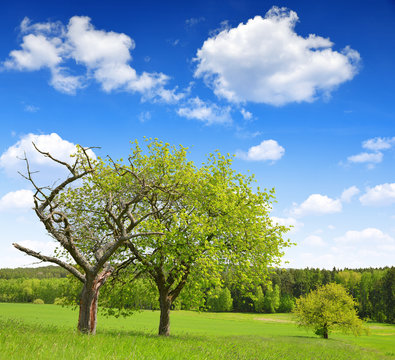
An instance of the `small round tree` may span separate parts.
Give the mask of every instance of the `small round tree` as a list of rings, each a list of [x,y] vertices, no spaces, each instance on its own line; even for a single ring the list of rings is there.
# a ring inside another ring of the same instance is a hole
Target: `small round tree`
[[[358,318],[355,308],[355,300],[349,295],[344,287],[338,284],[331,283],[310,292],[308,295],[300,297],[296,302],[296,306],[294,310],[298,325],[301,326],[314,329],[316,334],[328,339],[329,332],[334,329],[338,329],[344,332],[350,331],[355,335],[360,335],[363,328],[363,324],[362,320]]]

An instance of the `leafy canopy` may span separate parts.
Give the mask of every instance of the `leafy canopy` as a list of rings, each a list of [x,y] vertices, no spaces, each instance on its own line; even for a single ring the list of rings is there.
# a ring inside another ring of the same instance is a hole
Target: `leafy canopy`
[[[343,286],[335,283],[330,283],[311,292],[307,295],[297,299],[294,311],[297,321],[297,325],[313,329],[317,335],[327,338],[330,331],[337,329],[346,332],[351,332],[355,335],[360,335],[363,329],[363,324],[362,320],[358,318],[355,308],[356,303],[353,298],[349,295]]]

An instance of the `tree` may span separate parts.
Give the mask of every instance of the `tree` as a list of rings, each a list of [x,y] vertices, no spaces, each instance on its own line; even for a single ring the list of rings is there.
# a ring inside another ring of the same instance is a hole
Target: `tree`
[[[295,305],[295,299],[289,295],[282,295],[280,299],[280,304],[277,310],[280,313],[288,313],[292,311],[294,309]]]
[[[231,294],[228,288],[224,287],[226,288],[218,288],[214,289],[210,295],[207,300],[207,305],[210,310],[216,312],[224,312],[231,311],[233,307],[233,303],[232,299]]]
[[[278,285],[275,285],[274,288],[269,284],[266,291],[264,298],[263,305],[264,311],[267,313],[275,313],[278,308],[280,304],[280,290]]]
[[[67,270],[83,284],[80,296],[78,330],[84,333],[94,334],[96,330],[97,305],[100,288],[115,269],[114,265],[121,265],[123,262],[111,263],[111,259],[115,252],[130,239],[142,236],[161,235],[157,232],[153,233],[138,230],[143,222],[149,217],[162,210],[167,206],[161,205],[156,209],[148,208],[145,204],[147,198],[151,196],[154,188],[156,194],[168,190],[155,188],[156,184],[145,178],[139,169],[130,169],[124,173],[118,172],[117,164],[110,159],[106,162],[100,159],[96,160],[89,157],[88,150],[78,146],[78,152],[74,155],[73,164],[56,159],[50,153],[35,149],[41,154],[67,169],[69,176],[56,186],[40,186],[36,184],[27,158],[27,175],[23,175],[35,188],[34,200],[34,211],[49,233],[58,242],[58,248],[54,256],[47,256],[17,244],[13,244],[15,248],[40,260],[57,264]]]
[[[265,309],[265,297],[263,293],[262,287],[259,285],[256,290],[256,292],[254,296],[253,297],[254,307],[254,311],[258,313],[263,313]]]
[[[356,303],[352,297],[347,292],[343,286],[334,283],[330,283],[319,288],[296,300],[296,307],[294,310],[298,325],[301,326],[314,329],[316,334],[328,339],[329,332],[334,329],[339,329],[346,332],[351,331],[355,335],[359,335],[363,329],[362,322],[358,317],[355,308]]]
[[[336,282],[339,283],[345,287],[355,299],[359,297],[359,291],[362,274],[358,272],[350,270],[345,270],[337,273],[335,277]]]
[[[384,312],[386,318],[386,322],[391,323],[395,323],[395,267],[390,267],[386,272],[382,280],[382,295],[384,306],[383,312]]]
[[[154,193],[147,200],[147,205],[156,214],[145,221],[141,228],[145,231],[156,232],[164,235],[130,239],[127,243],[135,269],[135,274],[143,273],[150,277],[158,288],[160,308],[159,335],[170,335],[170,308],[188,282],[197,282],[197,287],[221,286],[221,279],[224,272],[231,269],[235,280],[247,287],[253,283],[260,283],[266,279],[270,266],[279,264],[283,246],[289,246],[289,241],[282,238],[288,228],[273,223],[268,214],[274,197],[274,189],[268,192],[258,189],[254,192],[252,188],[253,178],[236,173],[231,167],[232,159],[217,152],[209,156],[207,161],[199,168],[187,159],[187,148],[177,148],[153,139],[148,144],[148,154],[144,155],[137,143],[133,152],[133,160],[128,164],[118,166],[119,173],[128,173],[135,168],[150,169],[147,178],[158,179],[158,188],[167,187],[169,192]],[[165,211],[155,211],[165,205]]]

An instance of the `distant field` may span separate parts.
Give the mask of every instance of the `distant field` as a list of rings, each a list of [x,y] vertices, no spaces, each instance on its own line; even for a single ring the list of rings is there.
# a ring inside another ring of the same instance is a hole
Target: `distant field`
[[[76,328],[78,312],[54,305],[11,304],[0,303],[0,360],[45,359],[199,359],[231,359],[332,360],[357,360],[395,359],[395,325],[377,324],[369,324],[371,336],[355,337],[351,335],[333,334],[329,340],[323,340],[308,332],[295,326],[289,314],[277,314],[201,313],[182,311],[174,311],[171,315],[171,338],[161,338],[156,335],[159,316],[158,312],[144,311],[126,319],[104,318],[99,315],[97,336],[84,336],[77,333]]]

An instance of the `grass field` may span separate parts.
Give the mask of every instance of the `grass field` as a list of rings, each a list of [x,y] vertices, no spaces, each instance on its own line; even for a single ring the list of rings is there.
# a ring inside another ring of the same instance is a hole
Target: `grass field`
[[[266,359],[297,360],[301,359],[322,360],[357,360],[395,359],[395,325],[369,324],[370,336],[355,337],[351,335],[333,334],[329,340],[320,339],[313,334],[295,326],[290,315],[286,314],[261,315],[255,314],[221,313],[223,314],[174,311],[171,315],[171,338],[163,338],[156,335],[159,317],[159,312],[144,311],[126,319],[104,318],[99,316],[97,336],[82,336],[75,331],[78,313],[70,309],[53,305],[9,304],[0,303],[0,360],[45,359],[192,359]]]

